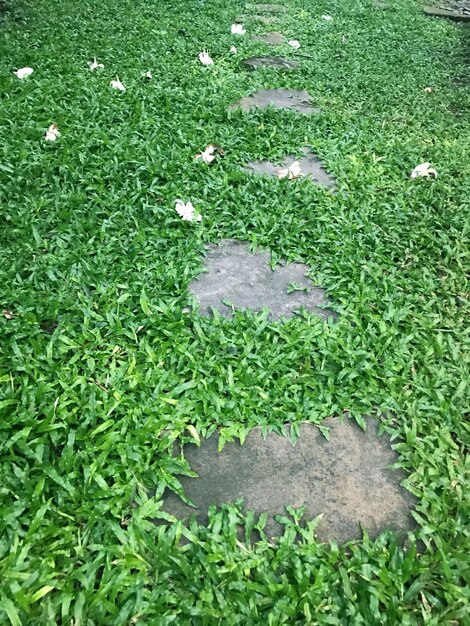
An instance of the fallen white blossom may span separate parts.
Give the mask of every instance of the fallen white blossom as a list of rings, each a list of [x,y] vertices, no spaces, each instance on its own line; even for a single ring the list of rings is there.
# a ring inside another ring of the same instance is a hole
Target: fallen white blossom
[[[47,131],[46,130],[45,139],[48,141],[56,141],[57,138],[60,137],[61,133],[59,132],[57,124],[51,124]]]
[[[199,53],[198,57],[201,64],[206,65],[211,65],[214,63],[212,59],[207,51],[203,50],[203,51]]]
[[[242,35],[244,35],[246,32],[242,24],[233,23],[231,27],[231,34]]]
[[[291,165],[286,168],[278,169],[277,172],[277,178],[284,178],[288,177],[290,180],[298,178],[301,174],[301,170],[299,161],[294,161]]]
[[[301,46],[300,42],[297,40],[290,40],[287,42],[292,48],[297,49],[299,49]]]
[[[199,222],[202,220],[202,216],[198,213],[197,213],[191,202],[184,203],[182,200],[176,199],[176,210],[178,214],[182,219],[184,221],[189,221],[193,222],[195,221]]]
[[[100,63],[98,63],[96,57],[94,57],[93,61],[88,63],[90,70],[92,71],[98,68],[104,68],[104,64]]]
[[[434,168],[430,168],[430,162],[425,162],[415,167],[412,171],[410,176],[411,178],[424,177],[434,176],[436,179],[438,175],[437,172]]]
[[[126,89],[122,82],[120,81],[118,77],[117,76],[116,80],[112,80],[110,84],[110,86],[114,89],[124,92]]]
[[[29,67],[26,67],[19,69],[15,72],[14,72],[17,77],[21,80],[29,76],[33,73],[33,68]]]

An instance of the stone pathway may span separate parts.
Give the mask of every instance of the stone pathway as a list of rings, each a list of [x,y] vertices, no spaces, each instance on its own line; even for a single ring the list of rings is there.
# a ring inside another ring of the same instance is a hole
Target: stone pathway
[[[193,515],[202,523],[207,523],[207,509],[211,504],[233,503],[243,497],[245,509],[269,515],[266,531],[269,537],[277,536],[283,528],[272,518],[277,514],[284,514],[285,505],[296,507],[304,506],[307,519],[323,515],[316,534],[320,540],[343,542],[362,537],[361,525],[373,539],[382,531],[391,530],[402,534],[414,526],[410,513],[415,501],[411,495],[399,486],[405,475],[400,471],[389,469],[397,460],[397,454],[391,449],[389,436],[378,437],[376,420],[368,419],[366,432],[362,431],[353,420],[335,418],[322,421],[322,426],[331,429],[329,443],[314,425],[302,424],[299,438],[294,447],[288,438],[273,433],[263,440],[259,427],[250,432],[243,446],[236,443],[226,443],[221,453],[218,452],[218,437],[214,436],[202,442],[200,448],[192,444],[185,446],[184,455],[199,478],[179,477],[185,492],[196,508],[187,506],[173,493],[166,493],[163,510],[181,519],[186,519]]]
[[[399,486],[404,474],[388,468],[397,460],[388,437],[377,438],[377,422],[368,418],[366,432],[361,431],[354,421],[334,418],[322,422],[321,427],[329,427],[331,439],[328,443],[314,425],[302,424],[299,438],[294,448],[288,438],[272,434],[263,440],[259,429],[252,430],[243,446],[229,442],[220,454],[216,435],[202,442],[200,448],[188,444],[183,453],[199,478],[181,477],[181,484],[196,508],[187,507],[174,493],[165,493],[164,510],[184,520],[194,513],[200,522],[206,523],[208,506],[244,500],[246,509],[270,515],[265,531],[273,538],[282,530],[272,516],[284,513],[285,506],[305,507],[306,517],[322,516],[318,529],[318,538],[323,541],[333,540],[341,542],[362,537],[361,525],[373,538],[386,529],[402,533],[413,527],[410,511],[414,503],[413,497]],[[199,306],[201,315],[212,316],[213,310],[230,319],[235,310],[268,310],[270,318],[281,323],[302,308],[325,319],[335,320],[336,315],[330,308],[325,290],[313,284],[307,276],[308,266],[294,263],[271,269],[269,252],[250,252],[247,242],[224,240],[207,246],[205,260],[206,271],[191,282],[189,288]],[[231,105],[228,110],[250,111],[263,108],[286,109],[302,115],[319,113],[308,91],[280,88],[259,90]],[[334,191],[336,179],[323,168],[321,161],[304,147],[302,156],[299,160],[300,172],[292,172],[295,156],[288,156],[280,166],[267,160],[249,162],[243,169],[247,175],[257,174],[276,176],[279,168],[290,168],[291,177],[307,176],[315,183]],[[261,68],[294,69],[300,65],[293,60],[267,55],[243,59],[243,65],[254,70]],[[248,4],[245,9],[255,11],[254,19],[264,22],[282,16],[284,5]],[[282,45],[287,40],[279,31],[250,36],[251,41],[271,45]]]
[[[190,283],[190,290],[200,304],[200,310],[203,315],[210,316],[214,307],[225,317],[232,317],[233,309],[250,309],[254,311],[260,311],[266,308],[270,310],[270,318],[275,320],[292,317],[296,311],[302,308],[323,318],[335,318],[335,312],[325,308],[329,303],[324,289],[315,286],[306,276],[308,269],[306,265],[294,263],[278,267],[273,271],[270,266],[270,253],[251,253],[247,243],[234,240],[223,240],[217,245],[209,245],[205,259],[206,272]]]

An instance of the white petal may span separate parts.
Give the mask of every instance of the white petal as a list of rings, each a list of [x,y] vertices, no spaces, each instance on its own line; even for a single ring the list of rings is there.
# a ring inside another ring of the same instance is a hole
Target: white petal
[[[92,71],[98,68],[104,68],[104,64],[100,63],[98,63],[96,58],[95,56],[93,62],[88,62],[91,72]]]
[[[203,50],[198,56],[200,61],[203,65],[209,65],[213,64],[213,61],[207,51]]]
[[[124,92],[126,89],[125,87],[119,79],[118,77],[116,80],[112,80],[110,84],[113,89],[116,89],[122,91],[120,92]]]
[[[26,67],[19,69],[15,72],[14,72],[17,77],[21,80],[22,80],[26,77],[30,76],[33,72],[33,68],[29,67]]]
[[[287,177],[289,174],[289,168],[283,168],[277,170],[277,177],[281,179]]]
[[[297,49],[299,49],[301,46],[300,42],[297,40],[290,40],[287,42],[292,48]]]
[[[145,78],[150,79],[152,79],[152,72],[150,70],[145,73]]]
[[[178,214],[179,214],[183,221],[190,221],[192,222],[196,220],[198,222],[202,220],[202,216],[199,214],[195,218],[195,209],[190,201],[185,204],[185,203],[178,199],[177,199],[175,208]]]
[[[331,21],[333,19],[332,16],[328,15],[323,15],[321,16],[323,20],[327,21]]]
[[[433,91],[432,88],[433,87],[425,87],[424,90],[426,93],[431,93]]]
[[[426,162],[419,165],[414,168],[410,175],[411,178],[423,177],[427,177],[431,175],[437,178],[437,172],[434,168],[430,168],[430,162]]]
[[[61,134],[56,124],[51,124],[47,131],[46,130],[45,139],[48,141],[56,141],[56,140]]]
[[[294,161],[289,167],[289,179],[295,179],[299,177],[301,172],[300,164],[299,161]]]
[[[242,24],[233,23],[231,27],[231,34],[245,35],[243,34],[247,33]]]
[[[230,50],[228,51],[233,54],[237,54],[237,48],[235,46],[231,46]]]

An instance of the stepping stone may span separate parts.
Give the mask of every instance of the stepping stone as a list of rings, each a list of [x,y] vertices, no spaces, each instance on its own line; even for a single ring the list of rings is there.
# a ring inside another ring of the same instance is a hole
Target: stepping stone
[[[253,10],[260,13],[277,13],[285,11],[285,6],[278,4],[254,4],[250,3],[245,5],[246,10]]]
[[[242,64],[251,70],[263,68],[282,69],[286,70],[291,69],[297,69],[300,67],[299,62],[276,56],[263,56],[261,57],[252,57],[242,60]]]
[[[278,18],[274,16],[264,15],[244,15],[236,18],[235,21],[237,23],[245,23],[250,20],[255,20],[263,24],[268,25],[277,22]]]
[[[270,32],[257,35],[251,35],[249,39],[255,42],[259,42],[268,44],[273,45],[280,45],[284,44],[286,40],[285,36],[278,32]]]
[[[470,22],[470,6],[465,9],[458,8],[448,9],[433,7],[424,7],[424,13],[429,16],[436,17],[446,18],[455,21]]]
[[[248,165],[241,169],[248,174],[267,175],[277,177],[277,173],[279,169],[290,167],[295,160],[299,161],[301,172],[301,177],[306,177],[310,178],[317,184],[325,187],[333,191],[336,187],[334,178],[323,168],[321,160],[307,149],[303,149],[304,157],[299,159],[288,155],[281,165],[277,165],[267,160],[249,162]]]
[[[259,90],[247,97],[243,98],[229,107],[229,110],[241,109],[245,111],[249,111],[254,108],[266,108],[271,106],[275,108],[292,110],[298,113],[305,114],[317,113],[321,110],[312,106],[312,99],[306,90],[278,89],[271,89]]]
[[[205,316],[212,316],[212,309],[217,309],[223,317],[233,317],[233,309],[250,309],[254,311],[260,311],[266,308],[270,310],[269,318],[277,320],[292,317],[301,307],[324,319],[337,317],[334,311],[324,308],[329,302],[325,290],[315,286],[306,275],[309,268],[305,264],[293,263],[278,267],[273,271],[270,266],[270,253],[250,252],[248,243],[235,240],[223,240],[217,245],[209,245],[205,259],[206,272],[190,282],[189,289],[200,303],[200,313]]]
[[[218,453],[218,436],[214,435],[201,443],[200,447],[191,444],[185,445],[184,454],[192,470],[198,474],[198,478],[179,477],[187,496],[197,509],[184,504],[176,494],[166,491],[162,509],[180,519],[186,520],[193,515],[203,524],[207,523],[207,513],[209,505],[235,502],[243,497],[245,509],[269,515],[265,531],[271,539],[282,533],[282,526],[272,518],[277,514],[285,514],[284,506],[305,507],[305,519],[311,519],[323,515],[315,533],[320,541],[335,541],[341,543],[362,537],[361,527],[365,528],[373,539],[383,531],[391,530],[401,535],[415,526],[410,513],[416,499],[399,484],[405,477],[403,471],[389,468],[397,461],[397,454],[391,449],[389,435],[378,437],[376,421],[370,418],[366,418],[367,430],[363,432],[352,419],[329,418],[320,424],[330,429],[330,442],[326,439],[313,424],[303,423],[300,428],[300,436],[293,447],[289,438],[271,433],[264,440],[259,428],[252,429],[243,446],[234,442],[226,443],[222,451]]]

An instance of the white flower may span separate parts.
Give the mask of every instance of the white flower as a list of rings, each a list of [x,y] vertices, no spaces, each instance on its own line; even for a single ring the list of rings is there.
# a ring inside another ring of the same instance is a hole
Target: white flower
[[[110,86],[114,89],[121,90],[119,91],[123,92],[127,89],[125,87],[119,79],[117,76],[116,80],[112,80],[110,84]]]
[[[15,72],[14,72],[17,77],[21,80],[22,80],[26,77],[30,76],[33,72],[33,68],[29,67],[26,67],[19,69]]]
[[[204,65],[211,65],[214,63],[207,51],[203,50],[198,56],[200,62]]]
[[[57,138],[60,137],[61,133],[59,132],[57,124],[51,124],[47,131],[46,130],[45,139],[48,141],[56,141]]]
[[[145,74],[145,78],[150,79],[148,80],[152,79],[152,73],[149,69]]]
[[[229,52],[233,54],[237,54],[237,48],[235,46],[231,46]]]
[[[301,173],[300,165],[299,161],[294,161],[291,165],[286,168],[278,169],[277,174],[278,178],[284,178],[288,177],[290,180],[295,179],[299,177]]]
[[[195,159],[201,158],[204,163],[209,164],[215,159],[216,146],[215,148],[215,146],[211,144],[212,145],[208,145],[204,151],[195,155]]]
[[[333,17],[329,15],[322,15],[321,18],[326,21],[330,21],[333,20]]]
[[[189,221],[193,222],[195,221],[199,222],[202,220],[202,216],[198,212],[196,215],[195,209],[190,201],[185,204],[182,200],[176,199],[176,210],[178,214],[179,214],[183,221]]]
[[[432,88],[433,87],[425,87],[424,90],[426,93],[431,93],[433,91]]]
[[[301,46],[300,42],[297,40],[290,40],[287,42],[292,48],[297,49],[299,49]]]
[[[424,177],[428,177],[431,175],[437,178],[438,175],[436,170],[434,168],[430,168],[430,163],[426,162],[419,165],[415,167],[411,173],[410,178]]]
[[[231,34],[242,35],[244,35],[246,32],[242,24],[233,23],[231,27]]]
[[[89,67],[91,71],[92,71],[98,68],[104,68],[104,64],[100,63],[98,63],[96,57],[93,58],[95,59],[91,62],[88,62]]]

